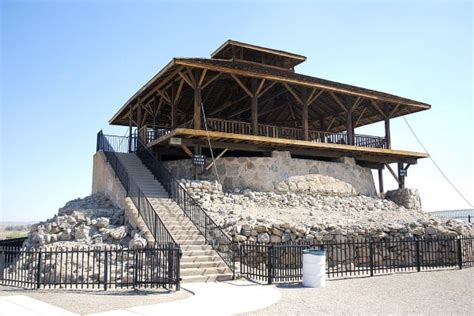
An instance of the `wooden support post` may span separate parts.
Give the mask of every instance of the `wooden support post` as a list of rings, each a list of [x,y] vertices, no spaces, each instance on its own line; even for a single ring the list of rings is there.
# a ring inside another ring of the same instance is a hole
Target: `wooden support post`
[[[348,141],[347,139],[348,145],[354,145],[354,134],[353,121],[352,108],[349,108],[347,111],[347,135]]]
[[[132,152],[132,117],[133,113],[131,109],[129,116],[129,130],[128,147],[128,151],[129,153]]]
[[[402,172],[406,172],[406,170],[403,163],[398,163],[398,177],[399,189],[404,189],[405,187],[405,174],[402,174]]]
[[[194,180],[198,180],[199,175],[201,172],[201,167],[194,164],[193,159],[191,159],[191,163],[193,164],[194,170]],[[202,149],[201,145],[198,145],[194,146],[194,154],[197,155],[201,155],[202,151]]]
[[[255,78],[252,78],[252,94],[253,94],[251,98],[251,112],[252,130],[252,134],[254,135],[258,135],[258,98],[257,93],[258,87],[257,82]]]
[[[390,120],[389,118],[385,118],[385,135],[386,147],[387,149],[391,149],[391,142],[390,125]]]
[[[137,137],[144,141],[143,136],[142,138],[142,133],[141,129],[142,125],[142,117],[143,117],[142,113],[142,109],[141,98],[138,98],[137,101],[137,118],[136,122],[137,126]],[[138,145],[138,142],[137,143]]]
[[[171,128],[174,129],[176,128],[177,124],[177,104],[176,91],[176,87],[174,83],[171,88],[172,89],[171,108]]]
[[[194,72],[196,84],[194,87],[194,129],[200,130],[202,122],[201,117],[201,89],[197,82],[199,82],[199,75],[197,71]]]
[[[309,100],[306,88],[305,90],[304,88],[302,97],[303,103],[302,123],[303,129],[304,139],[305,141],[309,140],[309,127],[308,116]]]
[[[378,169],[378,176],[379,186],[379,190],[380,196],[384,193],[383,176],[383,169]]]

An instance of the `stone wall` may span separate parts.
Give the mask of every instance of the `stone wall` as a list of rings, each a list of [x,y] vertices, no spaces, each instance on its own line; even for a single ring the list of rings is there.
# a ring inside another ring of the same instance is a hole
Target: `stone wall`
[[[271,192],[284,190],[282,183],[286,183],[288,191],[294,191],[288,186],[292,179],[308,182],[308,179],[301,178],[302,176],[309,177],[309,182],[314,184],[314,179],[310,175],[325,175],[349,185],[342,188],[343,192],[333,192],[334,185],[332,185],[331,193],[353,193],[371,196],[376,195],[374,180],[370,169],[356,165],[353,159],[345,159],[340,162],[334,162],[292,158],[280,152],[274,152],[273,157],[222,157],[215,163],[224,191],[232,191],[236,189],[247,189]],[[190,159],[164,162],[166,166],[177,179],[191,179],[193,175],[193,169]],[[213,167],[202,176],[210,180],[216,180]],[[208,158],[208,163],[212,162]]]
[[[413,209],[420,210],[422,209],[421,200],[418,190],[414,189],[410,189],[404,188],[406,189],[400,189],[388,191],[385,194],[385,198],[394,202],[398,205],[402,206],[409,209]]]
[[[93,160],[92,194],[101,193],[105,195],[115,206],[124,210],[125,220],[134,228],[140,231],[144,232],[144,236],[148,242],[153,242],[153,238],[150,232],[130,198],[126,196],[126,192],[113,170],[109,163],[107,161],[105,155],[101,150],[94,155]]]

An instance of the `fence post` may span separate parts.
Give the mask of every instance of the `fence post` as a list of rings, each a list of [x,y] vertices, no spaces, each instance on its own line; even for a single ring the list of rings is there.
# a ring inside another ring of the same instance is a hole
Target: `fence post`
[[[107,249],[105,249],[104,267],[104,288],[105,292],[107,290],[108,276],[108,256]]]
[[[420,272],[421,270],[421,264],[420,247],[420,239],[416,238],[415,241],[416,260],[416,264],[417,272]]]
[[[4,281],[4,270],[6,265],[5,264],[5,251],[3,247],[0,247],[0,280]]]
[[[462,246],[462,237],[458,237],[457,241],[458,259],[459,269],[462,269],[463,265]]]
[[[134,288],[138,287],[137,286],[138,280],[138,253],[136,249],[134,252],[134,271],[133,275],[134,279],[133,280]]]
[[[374,252],[373,241],[371,240],[369,240],[369,252],[370,260],[369,258],[370,266],[370,276],[373,276],[374,274]]]
[[[272,265],[273,249],[273,245],[271,244],[267,249],[267,272],[268,284],[272,284],[272,279],[273,269]]]
[[[37,271],[36,280],[36,284],[37,288],[40,288],[41,274],[41,259],[42,255],[41,248],[38,253]]]
[[[180,289],[180,283],[181,279],[180,274],[180,263],[182,255],[182,252],[180,247],[178,245],[177,254],[176,271],[176,291],[179,291]],[[176,247],[176,244],[173,246]]]
[[[173,279],[174,263],[173,259],[174,249],[174,245],[168,244],[165,249],[167,249],[168,257],[168,273],[167,277],[170,281],[170,283],[171,283]]]

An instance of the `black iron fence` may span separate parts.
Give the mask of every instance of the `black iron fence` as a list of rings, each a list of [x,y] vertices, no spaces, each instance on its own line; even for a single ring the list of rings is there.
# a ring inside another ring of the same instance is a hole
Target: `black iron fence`
[[[215,250],[235,275],[235,259],[238,255],[238,246],[232,240],[212,219],[202,208],[197,201],[192,198],[186,190],[171,174],[164,166],[153,154],[143,142],[138,137],[137,146],[137,155],[152,173],[157,180],[161,183],[174,201],[178,204],[185,214],[193,223],[202,234],[206,240]]]
[[[124,144],[128,144],[127,137],[104,135],[101,130],[97,136],[97,151],[102,150],[106,156],[107,160],[112,167],[117,178],[119,179],[127,194],[131,199],[155,240],[159,244],[164,244],[171,243],[177,245],[177,244],[161,220],[146,196],[132,179],[118,157],[117,152],[128,152],[128,147]]]
[[[404,239],[354,240],[335,242],[314,242],[282,244],[252,244],[248,243],[240,245],[240,274],[248,278],[269,283],[300,281],[302,276],[303,250],[310,248],[326,249],[326,273],[329,278],[379,275],[379,274],[409,271],[417,271],[458,267],[459,268],[474,266],[474,237],[439,237],[427,239],[415,238]]]
[[[160,287],[180,289],[180,248],[175,245],[170,244],[135,250],[117,247],[109,248],[76,248],[72,249],[60,248],[38,249],[25,249],[14,247],[0,247],[0,284],[28,288],[63,288],[86,289],[98,289],[139,287],[152,288]]]
[[[27,237],[19,237],[21,238],[16,238],[0,240],[0,247],[22,247],[23,244]]]
[[[474,209],[465,209],[463,210],[454,210],[438,211],[430,212],[429,214],[433,216],[445,219],[455,219],[464,221],[469,223],[473,223],[474,221]]]

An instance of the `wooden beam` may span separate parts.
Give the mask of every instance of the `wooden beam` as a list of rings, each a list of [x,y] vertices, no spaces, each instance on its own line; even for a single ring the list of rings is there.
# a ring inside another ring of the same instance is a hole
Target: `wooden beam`
[[[251,80],[252,88],[251,107],[251,113],[252,133],[254,135],[258,135],[258,98],[257,93],[256,93],[259,87],[257,87],[257,79],[252,78]]]
[[[184,85],[184,80],[182,79],[179,84],[178,89],[173,99],[173,103],[178,103],[179,99],[181,95],[182,90]]]
[[[178,75],[192,88],[194,88],[195,87],[192,81],[188,78],[187,74],[184,73],[180,71],[179,73],[178,71]]]
[[[385,164],[385,165],[393,177],[397,182],[399,184],[400,184],[400,180],[399,180],[397,175],[390,166],[389,164]]]
[[[181,146],[180,144],[181,149],[185,152],[185,154],[191,158],[193,157],[193,153],[192,152],[187,146],[182,144]]]
[[[368,108],[364,107],[361,113],[358,117],[354,125],[354,127],[357,127],[360,121],[367,109]]]
[[[228,148],[225,148],[209,165],[205,167],[205,170],[208,170],[228,151]]]
[[[385,132],[385,138],[387,150],[391,148],[391,141],[390,124],[390,120],[389,118],[385,118],[384,122]]]
[[[317,94],[314,95],[314,92],[318,90],[316,89],[314,89],[311,96],[310,95],[308,103],[311,104],[318,99],[320,95],[324,92],[324,90],[320,90]]]
[[[290,92],[297,101],[301,105],[305,103],[303,101],[296,93],[287,83],[283,83],[284,87]]]
[[[209,84],[213,82],[217,79],[223,74],[221,73],[217,73],[215,76],[210,79],[205,83],[202,85],[202,89],[205,89]]]
[[[346,107],[338,97],[331,91],[329,91],[329,93],[336,102],[343,110],[345,112],[347,112],[348,111]]]
[[[201,89],[197,84],[194,88],[194,114],[193,121],[194,119],[193,125],[194,129],[200,130],[201,128],[201,101],[202,103],[201,96]],[[195,72],[195,80],[198,81],[198,76],[199,76],[198,72]]]
[[[202,72],[198,82],[198,86],[202,88],[202,85],[204,81],[207,71],[207,69],[204,69]]]
[[[231,75],[232,77],[245,92],[246,93],[251,97],[255,96],[253,94],[243,83],[236,75],[232,74]]]
[[[400,106],[400,103],[398,103],[390,113],[388,117],[390,118],[394,117],[393,116]]]
[[[260,82],[259,86],[258,87],[254,92],[256,96],[259,96],[262,89],[264,85],[264,83],[267,81],[264,79],[263,78]]]
[[[379,192],[381,196],[384,192],[383,174],[383,169],[378,169],[378,173],[379,187]]]
[[[272,82],[259,93],[258,96],[259,97],[263,95],[278,82],[275,81],[273,82]]]
[[[385,118],[387,117],[386,115],[381,109],[377,103],[373,100],[371,100],[371,103],[374,108]]]

